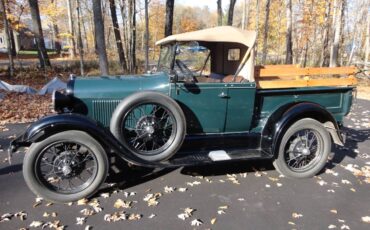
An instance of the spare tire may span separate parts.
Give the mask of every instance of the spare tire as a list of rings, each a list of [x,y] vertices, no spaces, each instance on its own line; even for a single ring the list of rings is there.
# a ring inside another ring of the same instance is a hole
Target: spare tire
[[[181,108],[173,99],[161,93],[155,92],[151,92],[146,91],[132,94],[123,100],[116,108],[112,116],[110,124],[110,129],[113,135],[132,153],[141,158],[148,161],[162,161],[169,158],[178,151],[182,144],[186,133],[186,124],[185,117]]]

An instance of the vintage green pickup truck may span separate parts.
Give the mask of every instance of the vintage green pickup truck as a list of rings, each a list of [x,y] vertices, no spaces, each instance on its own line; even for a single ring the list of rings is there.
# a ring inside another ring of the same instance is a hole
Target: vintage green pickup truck
[[[243,31],[233,27],[217,27],[208,29],[171,36],[157,42],[161,49],[157,70],[138,76],[71,77],[66,92],[53,92],[53,103],[57,115],[48,116],[32,124],[25,133],[12,142],[9,152],[15,152],[19,147],[30,146],[23,163],[23,174],[28,185],[33,192],[49,200],[60,202],[68,202],[93,195],[105,180],[110,166],[108,159],[111,155],[118,156],[133,165],[157,168],[186,166],[238,160],[242,164],[244,159],[271,159],[277,170],[287,177],[303,178],[315,176],[325,165],[333,143],[344,146],[344,139],[340,130],[343,119],[350,111],[356,80],[352,75],[357,71],[351,67],[329,68],[300,68],[296,66],[254,66],[254,50],[256,33],[252,31]],[[335,75],[327,79],[322,75]]]

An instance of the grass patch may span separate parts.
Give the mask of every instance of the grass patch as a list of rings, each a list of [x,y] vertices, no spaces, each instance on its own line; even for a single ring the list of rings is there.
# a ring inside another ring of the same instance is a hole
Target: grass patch
[[[37,55],[37,51],[35,50],[20,50],[18,53],[18,55]],[[54,51],[47,51],[48,56],[49,55],[53,55],[58,54]]]

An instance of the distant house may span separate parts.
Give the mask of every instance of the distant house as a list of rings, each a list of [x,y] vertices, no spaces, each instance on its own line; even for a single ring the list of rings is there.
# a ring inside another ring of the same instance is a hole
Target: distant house
[[[36,41],[32,33],[29,29],[25,28],[21,29],[23,30],[17,31],[13,31],[15,45],[15,49],[17,53],[21,50],[33,50],[37,49],[36,42]],[[6,52],[7,50],[7,41],[5,38],[5,33],[4,29],[0,29],[0,51],[2,52]],[[51,34],[46,31],[44,35],[44,37],[45,45],[46,49],[54,49],[54,47],[53,40],[48,36],[46,35]]]

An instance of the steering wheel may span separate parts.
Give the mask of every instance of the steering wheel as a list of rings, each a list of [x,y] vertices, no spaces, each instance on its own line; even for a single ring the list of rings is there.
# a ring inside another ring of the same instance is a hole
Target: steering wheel
[[[184,74],[185,78],[192,80],[192,81],[197,83],[198,81],[191,70],[180,60],[176,59],[175,62],[178,67],[179,67],[180,71]]]

